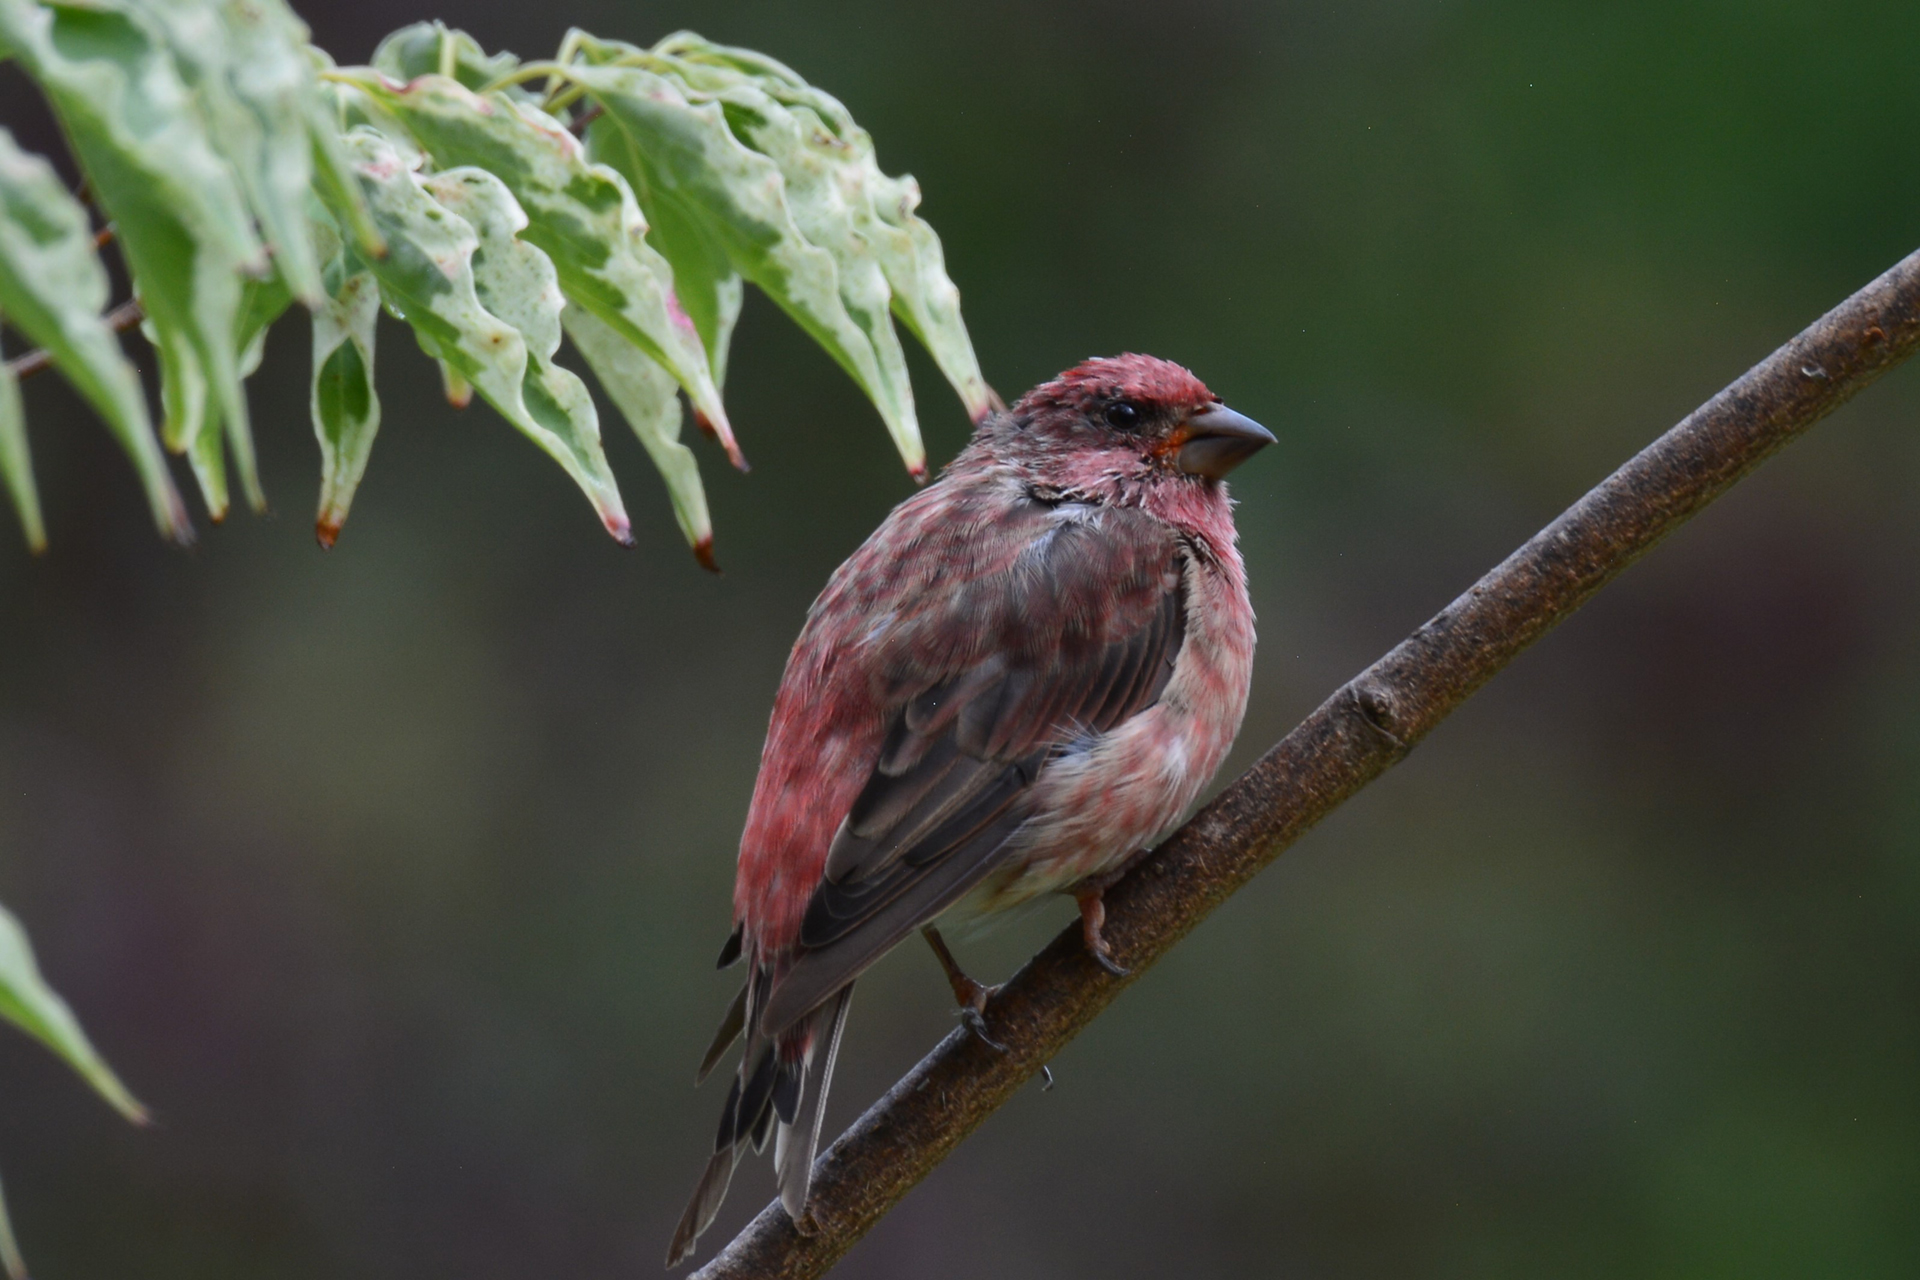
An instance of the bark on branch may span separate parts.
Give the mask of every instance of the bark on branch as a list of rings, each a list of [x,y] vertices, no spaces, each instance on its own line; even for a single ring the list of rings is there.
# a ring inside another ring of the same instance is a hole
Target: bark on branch
[[[996,1053],[962,1028],[951,1033],[820,1157],[813,1180],[812,1222],[799,1231],[775,1201],[693,1279],[809,1278],[822,1274],[985,1119],[1187,932],[1328,813],[1395,763],[1478,688],[1660,540],[1777,450],[1920,346],[1920,253],[1913,254],[1841,304],[1639,453],[1394,649],[1339,690],[1107,894],[1106,938],[1131,977],[1116,980],[1090,959],[1073,924],[1023,967],[988,1006],[986,1023],[1008,1052]]]

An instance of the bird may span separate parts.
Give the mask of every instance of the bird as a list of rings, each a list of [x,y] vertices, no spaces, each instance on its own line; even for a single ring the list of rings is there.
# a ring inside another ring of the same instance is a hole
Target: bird
[[[991,991],[955,964],[934,921],[986,915],[1061,892],[1077,899],[1085,945],[1100,965],[1122,975],[1103,938],[1103,891],[1183,815],[1226,757],[1247,705],[1256,634],[1225,476],[1276,437],[1224,403],[1185,367],[1148,355],[1089,358],[982,420],[969,443],[933,482],[900,504],[835,572],[809,610],[777,691],[739,852],[732,922],[719,967],[746,961],[746,979],[696,1073],[703,1081],[738,1038],[745,1040],[710,1158],[668,1248],[669,1268],[688,1257],[717,1213],[739,1160],[774,1136],[776,1181],[786,1213],[803,1223],[824,1106],[856,978],[916,929],[931,943],[970,1025],[991,1045],[982,1014]]]

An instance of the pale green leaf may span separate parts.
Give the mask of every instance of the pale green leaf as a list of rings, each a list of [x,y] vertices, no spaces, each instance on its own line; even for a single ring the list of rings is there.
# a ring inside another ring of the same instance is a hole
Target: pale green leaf
[[[162,435],[170,450],[186,455],[212,522],[223,522],[230,506],[224,444],[236,448],[235,457],[244,474],[254,469],[250,434],[236,440],[222,432],[219,408],[209,400],[203,368],[185,338],[175,331],[161,330],[149,317],[140,328],[159,353],[163,422]],[[291,305],[292,297],[286,285],[275,275],[263,280],[243,279],[234,323],[235,369],[238,378],[247,378],[258,368],[268,327]],[[242,444],[249,449],[244,456],[237,451]]]
[[[437,361],[441,373],[444,397],[453,408],[465,409],[471,402],[473,391],[473,385],[449,364],[445,360]]]
[[[340,137],[347,128],[341,102],[341,87],[323,82],[320,93],[310,100],[307,123],[313,154],[315,199],[352,239],[362,259],[377,258],[385,253],[385,245],[374,225]],[[317,76],[334,70],[331,57],[311,43],[305,50]]]
[[[961,314],[959,290],[947,273],[942,245],[933,228],[915,213],[922,197],[918,183],[910,176],[889,178],[873,166],[864,184],[879,224],[868,230],[892,287],[894,310],[926,347],[976,423],[1003,404],[985,380]]]
[[[219,415],[209,403],[204,371],[187,337],[177,330],[161,329],[150,316],[141,324],[141,332],[154,347],[159,360],[159,384],[162,413],[162,436],[170,450],[186,456],[210,519],[216,524],[224,521],[229,511],[229,491]]]
[[[682,412],[675,379],[655,362],[635,352],[619,333],[583,307],[569,303],[562,318],[568,336],[643,445],[666,483],[677,522],[701,563],[713,569],[711,521],[697,463],[691,450],[680,440]]]
[[[787,204],[795,224],[810,243],[824,249],[832,256],[842,307],[869,342],[873,364],[873,385],[869,389],[889,424],[915,422],[913,394],[904,355],[892,323],[890,287],[868,236],[863,234],[848,196],[860,197],[861,193],[842,184],[839,158],[805,138],[798,115],[753,85],[740,82],[711,95],[721,104],[728,125],[739,139],[774,162],[784,179]],[[868,210],[861,208],[866,224],[875,222]],[[903,443],[902,456],[913,457]],[[917,431],[911,443],[918,448]]]
[[[572,39],[585,60],[571,65],[568,72],[605,111],[589,131],[594,155],[625,175],[654,223],[656,241],[678,275],[687,260],[689,276],[699,277],[716,244],[739,273],[765,291],[844,367],[876,405],[910,471],[923,475],[926,463],[911,400],[884,371],[867,332],[847,310],[833,253],[807,238],[788,203],[786,182],[774,161],[742,143],[731,130],[719,101],[692,101],[682,82],[641,65],[617,65],[622,58],[658,61],[644,51],[576,34]]]
[[[389,140],[370,129],[357,128],[345,138],[375,220],[388,245],[388,255],[371,265],[387,308],[413,328],[422,349],[467,381],[515,426],[557,460],[589,496],[609,532],[625,543],[631,540],[627,517],[599,445],[597,419],[583,383],[550,362],[560,336],[559,314],[564,302],[551,263],[538,249],[512,238],[526,220],[502,184],[479,170],[459,170],[436,176],[436,192],[482,220],[479,228],[435,199]]]
[[[11,1280],[27,1280],[28,1275],[25,1263],[14,1235],[5,1201],[4,1190],[0,1188],[0,1266]]]
[[[242,378],[247,378],[257,371],[263,356],[265,339],[269,328],[292,306],[293,296],[286,282],[277,274],[262,280],[250,279],[244,282],[235,328],[237,367]]]
[[[96,251],[86,215],[45,160],[19,149],[9,132],[0,128],[0,308],[23,334],[49,352],[54,364],[105,421],[134,464],[143,485],[154,518],[162,533],[179,541],[191,541],[191,525],[155,438],[138,375],[122,352],[118,338],[99,315],[108,301],[109,279]]]
[[[566,304],[553,263],[541,249],[517,238],[529,221],[503,182],[483,169],[462,166],[431,176],[423,186],[436,201],[463,219],[479,238],[472,266],[476,294],[487,311],[521,333],[528,358],[519,393],[526,421],[522,429],[566,470],[594,504],[611,534],[630,544],[629,520],[601,443],[597,413],[588,388],[578,376],[552,362],[562,338],[561,312]],[[475,375],[474,387],[486,395],[485,382]]]
[[[122,0],[92,0],[85,6],[43,7],[28,0],[0,0],[0,40],[19,58],[50,99],[95,194],[116,225],[116,235],[155,330],[171,341],[175,360],[195,363],[210,408],[224,427],[250,501],[258,509],[265,503],[252,462],[251,434],[238,370],[235,331],[242,273],[264,276],[268,264],[233,174],[207,136],[190,93],[159,35]]]
[[[694,405],[739,464],[739,456],[699,334],[674,304],[674,272],[645,239],[647,227],[627,181],[609,166],[588,163],[578,140],[551,116],[499,93],[480,98],[444,76],[424,75],[401,87],[384,80],[370,83],[367,90],[392,112],[442,169],[471,164],[503,180],[530,221],[520,237],[543,251],[552,261],[565,294],[674,374]]]
[[[211,140],[232,168],[250,208],[273,250],[276,269],[305,303],[316,305],[321,297],[320,271],[305,210],[315,171],[308,126],[319,92],[313,66],[307,55],[308,29],[278,0],[128,0],[163,35],[175,61],[187,79]]]
[[[93,1048],[67,1005],[42,979],[24,929],[12,914],[0,906],[0,1017],[12,1022],[65,1060],[126,1118],[136,1123],[146,1123],[147,1115]]]
[[[436,21],[415,23],[391,33],[379,43],[369,65],[390,80],[402,85],[424,76],[437,74],[451,77],[468,90],[478,91],[518,68],[519,59],[507,51],[488,56],[476,40],[467,33]],[[516,86],[508,91],[519,97],[530,97],[529,92]]]
[[[353,496],[362,478],[380,423],[380,404],[374,387],[374,345],[380,298],[374,275],[343,254],[327,266],[328,299],[312,316],[313,372],[311,413],[322,456],[322,484],[315,533],[322,546],[332,548],[348,514]]]
[[[960,312],[958,290],[947,274],[939,238],[915,212],[921,199],[918,184],[910,177],[890,178],[879,169],[872,139],[835,97],[811,85],[785,65],[752,50],[714,44],[691,32],[679,32],[660,41],[652,52],[671,59],[674,72],[696,90],[718,92],[746,84],[789,108],[806,150],[798,154],[778,131],[761,138],[759,131],[730,116],[743,140],[772,157],[793,183],[792,164],[818,164],[828,169],[840,190],[853,231],[865,243],[883,271],[892,293],[892,309],[926,346],[976,422],[996,403],[982,376]]]
[[[0,364],[0,479],[8,490],[30,549],[37,553],[45,549],[46,537],[34,479],[17,378],[11,368]]]

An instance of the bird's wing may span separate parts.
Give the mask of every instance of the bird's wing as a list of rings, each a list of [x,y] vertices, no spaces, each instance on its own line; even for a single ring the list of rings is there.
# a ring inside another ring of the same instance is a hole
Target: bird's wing
[[[1184,548],[1169,528],[1145,514],[1111,507],[1062,512],[1033,503],[1014,517],[1027,542],[999,569],[937,594],[952,617],[916,619],[916,625],[973,633],[981,639],[963,662],[926,663],[926,646],[904,635],[896,652],[880,656],[889,686],[900,691],[876,764],[838,829],[801,924],[796,958],[775,980],[758,1023],[763,1034],[776,1035],[850,981],[899,940],[955,902],[997,865],[1011,837],[1029,816],[1032,785],[1052,755],[1114,728],[1158,701],[1184,639]]]

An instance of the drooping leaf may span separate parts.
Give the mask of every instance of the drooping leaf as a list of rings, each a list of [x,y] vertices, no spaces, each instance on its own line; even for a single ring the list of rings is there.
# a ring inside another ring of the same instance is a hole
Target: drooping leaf
[[[444,397],[451,406],[458,409],[465,409],[471,402],[474,390],[472,384],[449,364],[445,360],[437,361],[441,373]]]
[[[626,544],[632,541],[627,514],[601,444],[597,412],[588,388],[578,376],[552,362],[562,338],[561,314],[565,304],[554,264],[540,248],[517,238],[529,221],[502,181],[483,169],[462,166],[433,175],[423,183],[430,196],[470,225],[480,240],[472,268],[477,296],[485,309],[518,331],[525,342],[528,360],[520,391],[526,415],[536,427],[527,433],[566,470],[594,504],[609,532]]]
[[[192,98],[163,40],[147,20],[121,0],[89,0],[88,4],[44,7],[29,0],[0,0],[0,40],[24,65],[50,99],[95,195],[114,221],[116,235],[154,328],[174,348],[174,360],[194,363],[211,407],[226,431],[249,501],[258,509],[265,503],[252,462],[251,434],[239,373],[234,329],[242,274],[265,275],[267,260],[232,172],[210,141]]]
[[[14,1023],[60,1056],[126,1118],[141,1125],[147,1121],[146,1111],[131,1095],[91,1045],[65,1001],[48,986],[40,974],[24,929],[11,913],[0,906],[0,1017]]]
[[[589,163],[579,142],[563,125],[540,110],[497,93],[482,99],[442,75],[424,75],[401,87],[380,79],[368,83],[367,90],[396,115],[439,167],[476,166],[503,180],[530,221],[521,237],[551,258],[567,298],[592,312],[635,347],[671,371],[734,458],[741,462],[699,334],[674,304],[674,271],[645,240],[647,226],[626,180],[608,166]]]
[[[422,348],[468,382],[515,426],[562,464],[593,502],[609,532],[624,543],[631,540],[626,514],[599,445],[597,421],[583,383],[550,363],[560,335],[559,315],[563,302],[552,265],[539,250],[512,238],[526,219],[499,180],[474,169],[436,175],[436,192],[484,220],[481,229],[438,201],[389,140],[368,128],[355,128],[345,139],[376,222],[388,245],[387,257],[371,264],[387,308],[412,327]],[[488,300],[480,298],[483,273]]]
[[[633,62],[652,58],[641,49],[576,34],[571,38],[583,59],[570,65],[570,73],[604,112],[588,132],[593,154],[625,175],[653,221],[655,241],[680,277],[684,260],[689,278],[712,277],[712,248],[717,245],[737,272],[763,289],[837,360],[873,400],[910,471],[923,475],[926,463],[911,400],[884,372],[869,336],[847,311],[833,254],[807,238],[788,203],[786,182],[775,162],[741,142],[730,129],[720,101],[694,101],[683,82]]]
[[[11,368],[0,364],[0,476],[11,498],[29,548],[36,553],[45,550],[46,538],[32,467],[17,378]]]
[[[0,1266],[11,1280],[28,1280],[26,1265],[15,1238],[5,1200],[4,1190],[0,1188]]]
[[[959,291],[947,274],[941,245],[933,229],[915,214],[921,198],[918,184],[909,176],[890,178],[879,169],[871,136],[835,97],[809,84],[786,65],[752,50],[716,44],[684,30],[656,43],[653,53],[672,59],[676,72],[692,86],[714,91],[742,83],[750,84],[791,109],[804,141],[832,171],[843,192],[856,232],[867,240],[891,287],[893,309],[928,349],[976,422],[990,410],[995,401],[983,378],[959,310]],[[779,157],[750,136],[742,139],[779,161]]]
[[[795,224],[808,241],[832,255],[842,308],[866,338],[872,352],[875,399],[888,421],[912,422],[915,418],[913,395],[903,351],[892,323],[890,287],[868,236],[862,233],[849,193],[841,181],[837,159],[809,142],[796,114],[752,84],[738,82],[711,95],[721,104],[727,125],[740,140],[774,162],[783,177],[787,204]]]
[[[262,360],[266,335],[271,325],[292,306],[293,296],[286,282],[277,274],[264,279],[248,279],[244,283],[235,326],[238,371],[244,380],[256,372]]]
[[[159,378],[164,437],[170,449],[187,457],[211,522],[223,523],[230,507],[224,447],[217,413],[210,409],[203,370],[183,335],[175,331],[162,331],[149,320],[141,327],[159,356]]]
[[[323,548],[334,546],[364,472],[380,423],[381,410],[374,383],[374,344],[381,297],[373,274],[347,253],[338,254],[327,266],[328,300],[312,316],[313,377],[310,406],[322,459],[322,484],[315,533]]]
[[[236,461],[246,473],[254,468],[250,434],[236,440],[222,433],[219,409],[208,397],[204,371],[180,333],[162,330],[149,317],[140,327],[160,357],[160,386],[163,415],[162,436],[170,450],[186,455],[212,522],[223,522],[229,510],[229,496],[225,447],[236,447]],[[235,372],[242,380],[252,375],[261,361],[267,329],[291,304],[291,294],[276,274],[265,279],[243,279],[234,324]],[[244,456],[237,451],[243,445],[249,448]]]
[[[156,523],[165,536],[190,542],[193,530],[156,440],[137,373],[121,351],[118,338],[100,316],[109,296],[109,279],[95,249],[86,214],[44,159],[21,150],[9,132],[0,128],[0,308],[23,334],[48,351],[55,366],[106,422],[136,467]]]
[[[320,299],[319,267],[306,214],[315,165],[308,129],[319,87],[307,52],[308,30],[280,0],[128,0],[162,34],[177,65],[186,76],[211,140],[232,168],[248,205],[273,249],[276,269],[303,301],[314,306]]]
[[[363,259],[375,259],[385,254],[385,246],[367,208],[365,199],[341,140],[347,125],[342,112],[342,95],[334,85],[322,84],[320,92],[308,101],[307,125],[314,165],[313,194],[319,205],[338,223]],[[309,43],[306,51],[317,75],[333,70],[333,60],[323,51]]]
[[[594,314],[571,302],[561,317],[568,336],[631,427],[665,481],[678,524],[702,565],[713,570],[712,528],[698,466],[692,451],[680,440],[682,412],[675,379],[653,361],[634,351],[621,335]]]

